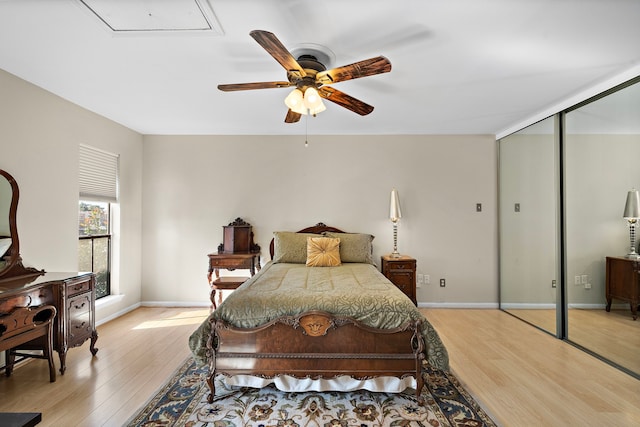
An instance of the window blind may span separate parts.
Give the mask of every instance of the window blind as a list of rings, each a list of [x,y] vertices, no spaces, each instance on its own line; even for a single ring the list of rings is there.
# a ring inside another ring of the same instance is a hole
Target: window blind
[[[90,146],[80,144],[79,149],[79,194],[81,200],[89,200],[111,202],[118,202],[118,174],[119,156]]]

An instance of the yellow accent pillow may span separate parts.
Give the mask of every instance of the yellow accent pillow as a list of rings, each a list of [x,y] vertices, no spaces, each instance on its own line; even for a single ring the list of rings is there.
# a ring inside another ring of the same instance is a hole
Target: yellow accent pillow
[[[338,238],[316,237],[307,237],[307,253],[306,266],[315,267],[328,267],[341,265],[341,262],[339,249],[340,239]]]

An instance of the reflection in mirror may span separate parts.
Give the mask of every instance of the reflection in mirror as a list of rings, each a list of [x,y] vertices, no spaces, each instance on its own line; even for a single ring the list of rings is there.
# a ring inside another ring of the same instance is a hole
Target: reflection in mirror
[[[14,278],[19,276],[36,275],[44,274],[44,270],[38,270],[32,267],[24,267],[19,253],[19,241],[16,222],[17,210],[19,195],[18,185],[13,177],[7,172],[0,169],[0,217],[0,230],[2,230],[0,236],[0,251],[5,252],[1,258],[0,267],[0,280],[5,279]]]
[[[499,141],[500,257],[500,308],[536,326],[555,335],[556,331],[557,269],[557,190],[557,166],[555,153],[554,118],[550,117]]]
[[[633,321],[630,296],[634,291],[637,299],[640,274],[638,264],[625,258],[630,248],[629,226],[623,215],[627,193],[633,188],[640,190],[640,82],[566,113],[566,147],[566,222],[568,322],[568,339],[640,376],[640,319]],[[607,299],[607,262],[610,270],[609,285],[613,296],[611,310],[607,313],[605,306]]]
[[[12,243],[10,225],[10,209],[13,195],[12,186],[7,177],[1,174],[0,175],[0,273],[8,266],[9,249]]]

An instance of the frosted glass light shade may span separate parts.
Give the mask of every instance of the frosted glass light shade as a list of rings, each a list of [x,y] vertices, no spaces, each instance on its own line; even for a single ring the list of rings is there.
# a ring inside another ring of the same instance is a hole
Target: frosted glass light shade
[[[307,109],[305,108],[303,95],[302,91],[298,89],[294,89],[285,99],[284,102],[287,107],[293,111],[297,113],[307,115]]]

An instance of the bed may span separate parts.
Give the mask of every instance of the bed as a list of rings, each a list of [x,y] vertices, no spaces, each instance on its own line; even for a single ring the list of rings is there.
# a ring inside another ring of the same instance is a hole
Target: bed
[[[215,399],[215,376],[222,373],[228,386],[263,387],[272,382],[278,389],[288,391],[341,391],[364,389],[396,393],[413,387],[419,400],[424,383],[422,374],[423,364],[428,363],[441,370],[448,370],[448,354],[436,332],[408,297],[379,272],[372,257],[372,235],[358,233],[345,233],[338,229],[319,223],[297,232],[275,232],[270,246],[271,260],[254,276],[229,295],[190,337],[189,344],[196,362],[209,364],[208,385],[210,389],[209,402]]]

